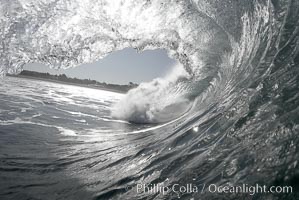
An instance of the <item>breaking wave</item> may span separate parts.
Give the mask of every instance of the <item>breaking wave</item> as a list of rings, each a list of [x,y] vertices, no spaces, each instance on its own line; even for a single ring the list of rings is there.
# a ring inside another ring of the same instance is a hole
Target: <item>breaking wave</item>
[[[171,177],[182,183],[186,182],[184,175],[188,176],[176,162],[184,162],[200,181],[224,183],[252,182],[249,176],[254,174],[256,180],[261,181],[267,176],[267,183],[291,184],[298,171],[298,166],[287,170],[285,166],[293,164],[298,156],[298,112],[298,73],[299,57],[298,30],[299,6],[297,0],[240,1],[194,0],[163,1],[157,0],[150,1],[116,0],[103,1],[83,0],[12,0],[8,1],[2,0],[0,6],[1,37],[0,62],[1,74],[19,72],[25,64],[33,62],[45,64],[52,68],[67,68],[98,60],[115,51],[130,47],[142,51],[146,49],[166,49],[170,57],[176,59],[180,64],[166,76],[141,85],[137,88],[132,90],[118,103],[112,108],[112,117],[138,123],[161,123],[170,121],[184,115],[177,127],[173,129],[167,141],[158,141],[162,148],[175,147],[182,151],[176,155],[159,151],[160,158],[164,155],[166,168],[154,165],[155,160],[143,169],[144,174],[159,169],[165,174],[154,180],[162,183],[164,177]],[[204,165],[217,166],[213,175],[209,175],[210,171]],[[106,190],[100,197],[106,197],[105,194],[118,195],[119,191],[115,189],[115,193]],[[196,162],[192,159],[201,152],[207,152]],[[220,167],[224,172],[223,178],[213,176],[221,173]],[[158,148],[152,144],[146,148]],[[259,156],[258,152],[270,152]],[[182,149],[180,143],[187,144]],[[216,158],[211,161],[208,157]],[[271,168],[272,173],[266,170]]]
[[[204,1],[183,1],[167,3],[156,1],[143,1],[137,4],[133,1],[46,1],[18,1],[2,2],[2,26],[3,38],[1,56],[1,74],[19,72],[26,63],[37,62],[45,64],[52,68],[66,68],[89,62],[93,62],[114,51],[128,47],[132,47],[138,50],[162,48],[166,49],[170,57],[178,60],[187,72],[189,77],[182,70],[180,75],[178,71],[173,72],[164,79],[157,79],[150,83],[144,83],[137,89],[130,92],[125,99],[116,106],[111,114],[118,118],[140,123],[154,123],[168,121],[184,113],[194,100],[204,92],[209,92],[218,95],[223,92],[227,92],[233,87],[233,83],[248,77],[255,68],[250,63],[255,56],[257,51],[266,51],[266,44],[272,40],[262,41],[271,31],[274,25],[271,21],[273,17],[271,10],[273,5],[268,2],[264,4],[257,2],[249,3],[230,3],[228,8],[224,6],[225,11],[220,17],[217,9],[223,5],[216,2],[210,4]],[[235,9],[240,11],[232,13]]]

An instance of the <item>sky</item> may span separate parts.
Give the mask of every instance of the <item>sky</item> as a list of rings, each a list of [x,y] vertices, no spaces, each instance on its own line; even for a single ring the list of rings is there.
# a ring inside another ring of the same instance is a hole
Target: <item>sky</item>
[[[47,72],[53,74],[65,74],[69,77],[74,77],[82,79],[89,79],[96,80],[100,82],[112,83],[119,84],[127,84],[130,82],[138,83],[151,81],[155,78],[164,76],[176,65],[176,61],[168,57],[166,50],[159,49],[155,50],[148,50],[138,53],[137,53],[135,49],[129,48],[119,51],[113,52],[104,58],[96,62],[88,64],[84,64],[77,67],[65,70],[55,70],[41,64],[33,63],[25,65],[24,69],[27,70],[42,72]]]

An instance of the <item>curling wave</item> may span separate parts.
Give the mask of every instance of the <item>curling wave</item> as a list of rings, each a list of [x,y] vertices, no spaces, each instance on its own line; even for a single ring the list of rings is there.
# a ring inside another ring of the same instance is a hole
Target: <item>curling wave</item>
[[[2,4],[1,9],[3,14],[2,21],[3,38],[1,56],[1,74],[19,72],[26,63],[39,62],[47,65],[52,68],[67,68],[102,58],[113,51],[122,49],[126,47],[132,47],[139,50],[161,48],[167,49],[170,56],[178,60],[190,76],[187,80],[169,80],[168,78],[156,80],[149,84],[144,84],[134,91],[130,92],[124,101],[129,102],[128,106],[119,105],[114,108],[113,116],[130,121],[142,123],[164,122],[173,118],[184,112],[190,103],[198,96],[221,78],[224,83],[228,83],[238,72],[244,70],[248,74],[240,74],[237,79],[245,78],[251,71],[249,63],[259,47],[259,43],[262,37],[267,34],[271,26],[264,27],[271,20],[270,4],[263,5],[257,2],[252,3],[253,9],[244,3],[242,12],[231,15],[225,15],[237,8],[243,3],[231,3],[221,17],[216,8],[220,6],[217,2],[210,3],[203,1],[182,1],[175,3],[166,3],[158,1],[147,1],[137,4],[133,1],[50,1],[46,3],[42,1],[11,1]],[[226,91],[226,88],[217,88],[214,92]],[[143,96],[141,101],[136,101],[139,95]],[[153,101],[153,98],[160,99],[160,103]],[[180,78],[176,74],[169,76]],[[222,17],[229,18],[223,22]],[[219,87],[219,82],[213,86]],[[172,108],[176,107],[176,114]]]
[[[263,182],[268,185],[275,184],[283,185],[288,184],[296,186],[295,178],[299,176],[297,163],[299,144],[298,135],[298,75],[299,55],[298,30],[299,6],[297,0],[236,1],[201,0],[153,1],[113,0],[102,1],[84,0],[48,0],[16,0],[6,1],[2,0],[0,6],[1,37],[0,62],[0,74],[19,72],[26,63],[35,62],[43,63],[53,68],[65,68],[74,67],[80,64],[95,61],[114,51],[130,47],[140,50],[161,48],[166,49],[169,55],[180,63],[173,71],[163,78],[154,80],[128,92],[125,97],[112,108],[112,117],[136,123],[165,123],[185,114],[176,125],[171,124],[165,133],[158,136],[154,142],[143,143],[143,150],[120,161],[122,166],[138,166],[139,172],[127,172],[126,177],[109,182],[111,187],[101,187],[101,191],[96,198],[129,199],[133,197],[144,198],[143,194],[137,194],[124,189],[126,185],[144,181],[168,184],[178,182],[183,184],[192,179],[198,185],[204,183],[231,184]],[[186,198],[193,196],[208,199],[215,194],[184,194]],[[154,194],[148,194],[147,199],[163,198]],[[145,163],[141,162],[144,157],[148,159]],[[296,192],[290,198],[296,198]],[[174,198],[171,194],[167,194],[169,198]],[[271,198],[273,194],[265,194]]]

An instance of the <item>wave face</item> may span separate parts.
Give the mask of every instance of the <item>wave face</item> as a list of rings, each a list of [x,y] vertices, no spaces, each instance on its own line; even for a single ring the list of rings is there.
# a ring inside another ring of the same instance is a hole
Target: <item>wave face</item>
[[[127,178],[116,180],[112,187],[103,189],[97,198],[127,199],[134,198],[163,198],[153,194],[146,197],[124,189],[126,185],[144,181],[152,183],[165,183],[166,177],[170,184],[177,182],[181,184],[192,182],[198,185],[205,183],[228,184],[248,184],[263,183],[269,185],[292,185],[298,188],[298,156],[299,141],[298,136],[299,52],[298,30],[299,4],[296,0],[247,1],[189,0],[164,1],[158,0],[149,1],[117,0],[102,1],[86,0],[33,0],[1,0],[0,9],[1,30],[0,69],[1,74],[19,72],[24,64],[34,62],[42,63],[54,68],[69,68],[84,63],[93,62],[114,51],[130,47],[140,50],[162,48],[168,51],[169,56],[179,61],[180,65],[165,78],[142,84],[137,88],[131,91],[117,104],[112,108],[112,115],[117,118],[138,123],[166,123],[167,130],[161,137],[162,128],[153,133],[160,133],[153,142],[143,142],[144,149],[122,160],[121,164],[127,166],[147,156],[147,164],[141,164],[138,174],[128,172]],[[192,196],[204,199],[215,198],[229,198],[229,196],[204,193],[206,194],[184,194],[183,199]],[[256,198],[277,198],[274,194],[266,194]],[[295,192],[289,198],[295,198],[299,194]],[[171,193],[164,198],[174,198]]]

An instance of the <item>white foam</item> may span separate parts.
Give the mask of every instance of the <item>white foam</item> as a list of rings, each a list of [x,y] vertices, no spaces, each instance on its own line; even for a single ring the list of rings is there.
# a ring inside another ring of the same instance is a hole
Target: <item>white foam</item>
[[[31,124],[41,126],[53,128],[55,128],[59,130],[60,134],[68,136],[77,136],[77,135],[74,130],[67,129],[63,127],[59,127],[52,125],[45,124],[33,122],[24,120],[18,117],[14,118],[16,119],[4,121],[0,120],[0,125],[4,126],[18,124]]]
[[[77,133],[76,135],[75,131],[61,127],[56,127],[60,132],[62,135],[71,136],[77,136]]]
[[[130,90],[118,103],[113,106],[111,110],[112,116],[118,119],[134,122],[141,123],[153,123],[166,122],[174,119],[181,115],[188,109],[190,104],[189,100],[184,97],[184,93],[180,91],[180,86],[177,84],[181,78],[185,78],[189,75],[187,73],[181,65],[177,65],[169,75],[162,79],[163,78],[154,79],[152,82],[140,84],[137,88]]]

